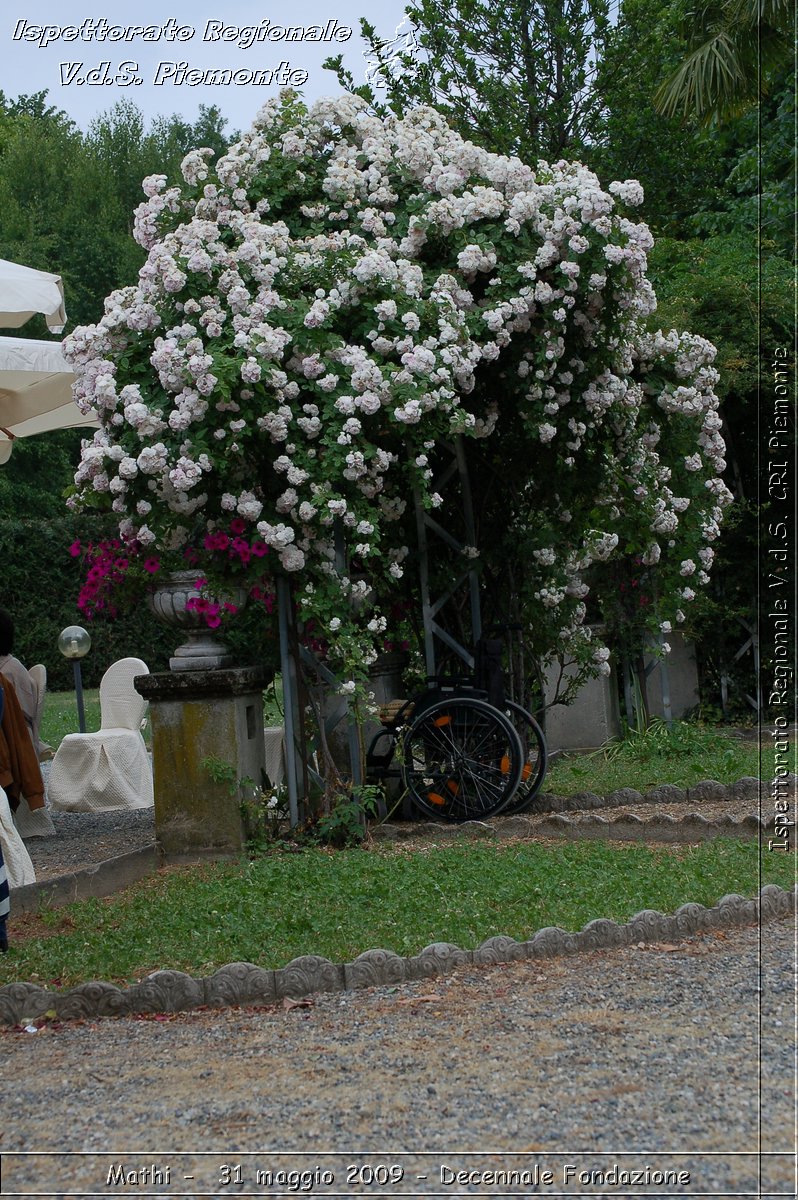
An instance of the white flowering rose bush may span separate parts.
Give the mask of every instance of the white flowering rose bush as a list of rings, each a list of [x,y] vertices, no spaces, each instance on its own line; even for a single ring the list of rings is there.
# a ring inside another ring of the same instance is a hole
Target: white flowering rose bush
[[[645,273],[650,231],[628,215],[643,193],[635,180],[602,188],[594,174],[577,163],[527,165],[465,143],[433,109],[418,109],[402,119],[369,115],[360,99],[348,95],[306,106],[291,92],[263,107],[249,132],[211,167],[208,150],[188,154],[179,187],[150,176],[135,221],[135,236],[149,254],[136,284],[109,295],[102,320],[67,337],[64,351],[77,372],[77,403],[100,414],[101,428],[83,449],[72,505],[105,501],[119,515],[121,536],[157,550],[194,544],[236,519],[270,547],[269,566],[296,579],[304,617],[328,634],[333,620],[345,622],[331,639],[362,667],[386,637],[378,603],[414,583],[412,489],[432,508],[441,503],[434,481],[435,449],[441,440],[465,434],[477,477],[504,472],[506,491],[480,493],[485,529],[504,527],[470,550],[496,575],[514,536],[524,540],[523,598],[538,654],[565,651],[604,671],[607,657],[584,633],[591,567],[634,554],[678,581],[685,602],[685,562],[697,563],[689,584],[704,582],[707,544],[717,535],[726,493],[711,346],[697,337],[648,331],[656,300]]]

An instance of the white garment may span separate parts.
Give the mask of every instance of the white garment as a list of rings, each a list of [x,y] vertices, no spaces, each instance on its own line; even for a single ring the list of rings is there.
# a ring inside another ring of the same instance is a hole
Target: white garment
[[[53,810],[70,812],[147,808],[154,805],[152,769],[140,728],[147,702],[133,689],[132,678],[149,673],[141,659],[121,659],[107,670],[100,685],[101,729],[96,733],[66,735],[53,758],[48,785],[48,797]]]
[[[16,811],[12,814],[15,827],[23,839],[54,836],[56,832],[49,812],[47,807],[31,810],[25,798],[21,797]]]
[[[14,824],[6,792],[0,787],[0,842],[10,890],[35,882],[35,873],[29,854]]]
[[[38,693],[29,673],[15,656],[11,655],[0,656],[0,672],[13,684],[19,704],[33,739],[38,709]],[[37,746],[36,738],[33,746]]]

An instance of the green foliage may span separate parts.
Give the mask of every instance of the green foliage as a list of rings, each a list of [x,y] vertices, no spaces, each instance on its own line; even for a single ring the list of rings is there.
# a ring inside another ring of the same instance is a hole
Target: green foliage
[[[145,175],[158,172],[175,174],[185,153],[198,144],[210,146],[217,155],[227,145],[226,122],[217,108],[201,106],[198,119],[193,125],[176,116],[157,118],[148,130],[137,107],[126,100],[97,117],[86,134],[81,133],[67,115],[46,103],[46,92],[11,99],[0,93],[0,257],[63,275],[69,327],[99,319],[105,297],[113,288],[132,283],[146,255],[131,237],[133,210],[144,198],[140,183]],[[18,442],[8,463],[0,469],[0,541],[4,541],[2,522],[21,515],[42,520],[58,519],[64,515],[63,491],[72,483],[84,431],[61,431]],[[17,332],[20,337],[51,338],[43,318],[35,317]]]
[[[236,769],[234,765],[218,756],[212,755],[201,760],[200,765],[214,783],[227,785],[229,793],[232,797],[237,794],[239,787]]]
[[[654,109],[653,95],[665,71],[676,67],[685,45],[680,29],[687,0],[662,5],[661,0],[623,0],[617,21],[609,31],[602,58],[597,65],[596,87],[602,100],[602,121],[598,137],[585,149],[585,160],[604,181],[634,177],[644,185],[645,201],[640,212],[657,236],[688,236],[694,214],[724,194],[728,172],[724,142],[707,135],[696,121],[663,116]]]
[[[198,144],[211,147],[217,156],[228,143],[224,119],[217,108],[201,106],[198,120],[191,125],[178,116],[159,118],[147,129],[141,111],[130,101],[121,101],[96,118],[84,135],[65,114],[45,104],[46,93],[11,101],[0,92],[0,209],[4,214],[0,235],[0,257],[63,274],[69,327],[97,320],[102,313],[103,298],[116,287],[131,284],[146,256],[131,236],[134,208],[144,200],[141,179],[152,173],[175,174],[185,153]],[[24,336],[45,336],[43,320],[27,323]]]
[[[705,237],[722,234],[746,238],[751,246],[758,240],[766,261],[777,255],[794,262],[795,160],[795,93],[793,64],[788,62],[773,74],[770,90],[757,107],[748,111],[738,120],[713,133],[712,140],[717,146],[725,171],[723,185],[714,191],[707,190],[688,224],[693,232]]]
[[[790,55],[794,25],[794,7],[785,0],[703,0],[686,15],[685,35],[690,50],[676,71],[658,88],[655,99],[658,109],[666,115],[697,116],[708,125],[734,118],[768,92],[769,73]]]
[[[26,518],[46,521],[63,519],[66,514],[63,493],[72,483],[79,456],[81,436],[85,436],[85,430],[63,430],[41,435],[34,438],[18,439],[9,460],[0,469],[0,542],[4,541],[2,530],[4,521],[24,514]]]
[[[287,789],[284,785],[273,787],[268,782],[265,771],[261,770],[262,779],[260,785],[248,777],[239,778],[235,764],[215,755],[211,755],[202,760],[200,765],[214,783],[225,786],[230,797],[238,800],[247,848],[251,855],[264,854],[289,833],[289,811]]]
[[[330,804],[329,811],[321,814],[309,831],[311,839],[339,848],[343,848],[358,845],[364,840],[367,821],[376,815],[378,803],[382,795],[382,788],[371,785],[352,786],[351,792],[335,797]]]
[[[794,311],[794,279],[791,264],[767,245],[758,249],[755,240],[740,233],[686,241],[660,239],[650,256],[650,266],[660,303],[654,319],[665,328],[686,324],[716,344],[723,433],[727,448],[726,482],[737,500],[728,512],[717,548],[709,587],[698,596],[689,614],[689,628],[699,648],[703,699],[719,704],[722,675],[730,678],[733,713],[738,717],[751,710],[743,696],[755,693],[750,658],[734,659],[747,636],[744,625],[753,622],[760,578],[759,533],[773,518],[773,508],[765,496],[760,502],[758,439],[751,436],[753,414],[757,412],[759,380],[772,379],[771,357],[775,346],[791,346],[793,338],[791,315]],[[791,429],[785,433],[785,444],[795,441],[794,409]]]
[[[439,846],[420,851],[308,849],[276,852],[245,864],[223,864],[160,872],[116,897],[82,902],[42,914],[43,936],[16,942],[11,915],[9,952],[0,963],[0,984],[22,979],[62,987],[89,979],[127,980],[144,975],[156,966],[206,975],[231,960],[249,961],[266,968],[279,968],[301,954],[314,953],[342,963],[375,946],[411,956],[433,941],[447,941],[471,949],[488,937],[504,933],[523,941],[547,925],[575,931],[597,916],[624,922],[643,908],[671,912],[688,900],[710,906],[726,893],[754,896],[759,888],[759,849],[756,844],[717,840],[689,848],[578,842],[546,846],[530,842],[495,845]],[[764,859],[764,881],[791,888],[793,867],[788,855],[770,854]]]
[[[275,845],[289,837],[289,824],[290,818],[287,786],[272,787],[266,783],[264,771],[264,786],[258,787],[250,781],[246,781],[245,794],[241,802],[241,813],[245,831],[247,849],[251,855],[262,854],[272,849]]]

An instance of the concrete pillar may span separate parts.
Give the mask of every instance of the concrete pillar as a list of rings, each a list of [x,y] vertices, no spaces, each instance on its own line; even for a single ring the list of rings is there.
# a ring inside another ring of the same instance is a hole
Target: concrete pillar
[[[263,694],[266,678],[260,667],[164,673],[136,677],[135,689],[149,701],[152,736],[156,840],[166,861],[201,856],[231,856],[243,851],[245,838],[240,809],[241,792],[239,781],[249,779],[259,786],[264,762]],[[228,778],[215,782],[205,763],[210,758],[228,766]]]
[[[614,664],[610,676],[600,676],[586,682],[570,705],[556,704],[546,710],[545,721],[547,745],[550,751],[595,749],[621,734],[617,679]],[[560,664],[556,662],[548,667],[544,682],[545,699],[548,704],[556,693],[560,670]],[[576,674],[576,667],[566,667],[559,690]]]
[[[688,711],[696,707],[700,701],[698,672],[694,644],[686,639],[681,632],[673,631],[663,637],[671,647],[671,653],[661,658],[652,658],[646,662],[647,682],[647,694],[650,714],[667,720],[683,718]]]

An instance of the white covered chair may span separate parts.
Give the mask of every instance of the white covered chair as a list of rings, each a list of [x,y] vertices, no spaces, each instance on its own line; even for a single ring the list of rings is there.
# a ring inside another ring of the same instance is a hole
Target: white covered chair
[[[50,805],[54,811],[81,812],[109,809],[132,809],[153,807],[154,800],[151,765],[140,729],[147,703],[133,688],[133,678],[149,673],[146,664],[137,658],[125,658],[114,663],[105,673],[100,684],[101,729],[95,733],[66,735],[60,745],[52,762],[48,790]]]
[[[33,728],[33,738],[39,761],[44,761],[52,758],[54,753],[51,746],[41,741],[40,734],[40,729],[46,690],[47,674],[46,667],[42,664],[36,664],[27,671],[36,693],[37,704]]]
[[[4,790],[0,787],[0,845],[8,879],[9,888],[13,889],[35,882],[35,874],[31,859],[19,833],[15,827],[8,799]]]

